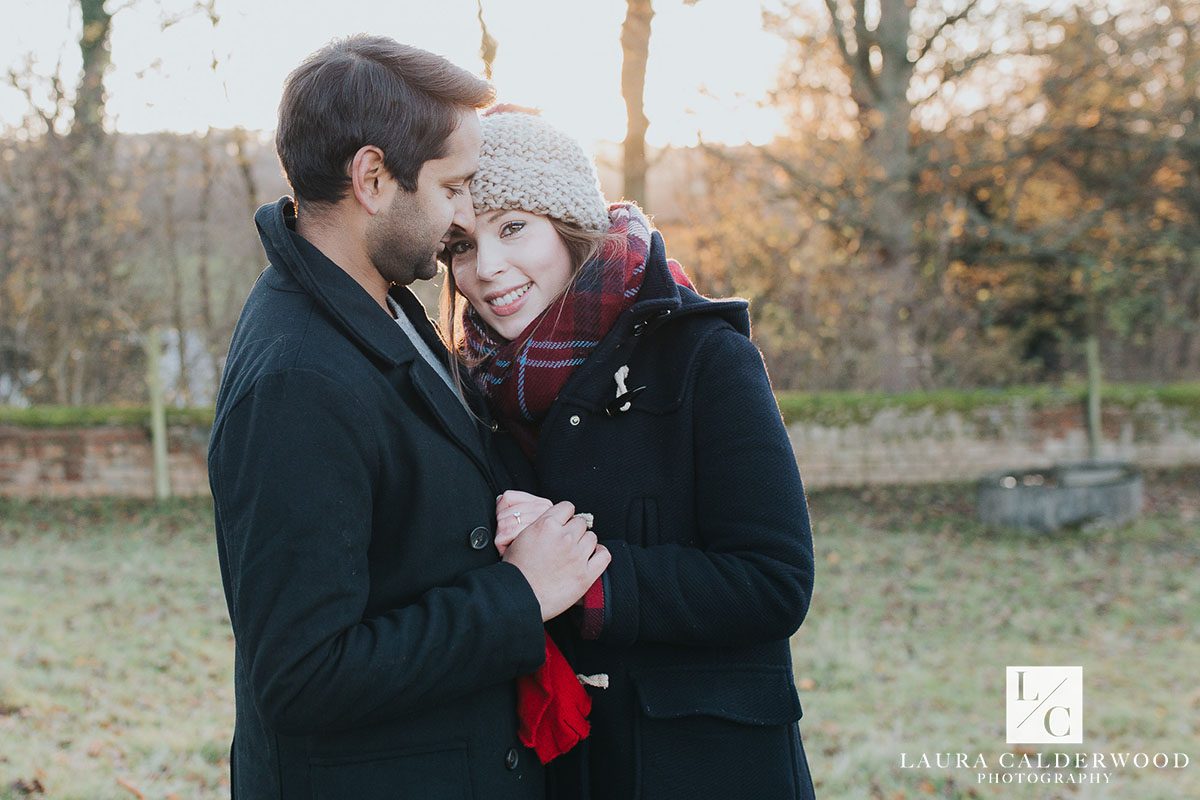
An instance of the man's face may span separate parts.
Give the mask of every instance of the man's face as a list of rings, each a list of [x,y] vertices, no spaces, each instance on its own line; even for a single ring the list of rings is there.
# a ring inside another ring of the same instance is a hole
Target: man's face
[[[476,171],[482,140],[480,127],[476,111],[463,110],[457,127],[447,140],[446,155],[442,158],[426,161],[419,172],[417,190],[411,193],[396,185],[388,209],[372,218],[367,231],[368,255],[383,279],[406,286],[417,279],[429,279],[437,274],[437,257],[443,248],[451,230],[457,228],[470,232],[474,229],[474,214],[469,189],[470,178]]]

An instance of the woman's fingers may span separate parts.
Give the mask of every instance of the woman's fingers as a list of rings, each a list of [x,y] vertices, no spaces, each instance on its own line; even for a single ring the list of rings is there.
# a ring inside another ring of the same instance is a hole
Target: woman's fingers
[[[547,500],[530,496],[534,499],[510,505],[497,511],[497,520],[495,542],[499,548],[502,544],[506,546],[527,527],[535,522],[552,507]]]
[[[547,499],[522,491],[510,489],[506,491],[497,498],[497,512],[507,509],[518,504],[527,504],[531,503],[537,506],[540,506],[542,511],[549,509],[553,504]]]
[[[599,578],[611,562],[612,558],[611,552],[602,544],[597,544],[587,563],[587,570],[593,581]]]
[[[509,545],[517,536],[519,532],[511,529],[511,525],[507,530],[498,530],[497,534],[494,540],[495,545],[500,555],[503,556]]]
[[[576,512],[573,505],[569,503],[552,504],[546,498],[510,489],[497,499],[497,522],[494,543],[502,556],[508,546],[525,529],[544,515],[548,515],[561,524],[566,524],[582,541],[586,535],[594,548],[596,537],[590,532],[593,522],[593,515],[585,512]]]

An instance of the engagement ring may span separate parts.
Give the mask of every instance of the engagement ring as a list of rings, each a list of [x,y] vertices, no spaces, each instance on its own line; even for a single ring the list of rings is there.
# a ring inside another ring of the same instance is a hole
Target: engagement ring
[[[518,525],[522,524],[521,523],[521,515],[519,511],[514,511],[512,513]]]

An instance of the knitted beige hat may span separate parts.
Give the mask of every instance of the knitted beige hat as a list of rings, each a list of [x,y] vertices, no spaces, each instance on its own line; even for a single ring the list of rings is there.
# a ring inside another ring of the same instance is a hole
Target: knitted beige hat
[[[578,143],[534,113],[500,107],[480,118],[483,142],[477,171],[472,180],[470,188],[476,214],[503,209],[515,209],[555,218],[594,231],[603,231],[609,227],[607,204],[601,192],[594,165]]]

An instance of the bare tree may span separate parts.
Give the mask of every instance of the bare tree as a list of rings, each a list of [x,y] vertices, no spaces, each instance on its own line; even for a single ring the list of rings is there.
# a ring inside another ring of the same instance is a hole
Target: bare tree
[[[797,67],[784,90],[803,96],[803,103],[826,102],[825,108],[839,110],[822,124],[820,139],[828,146],[809,143],[804,163],[797,161],[796,152],[774,152],[773,161],[789,182],[792,193],[837,232],[853,226],[855,245],[870,269],[871,324],[878,353],[878,387],[898,392],[918,386],[923,362],[916,334],[917,236],[924,216],[915,199],[925,156],[917,137],[920,127],[913,113],[942,87],[964,77],[991,52],[989,42],[970,52],[955,52],[953,58],[941,56],[947,34],[972,16],[978,0],[967,0],[950,14],[918,8],[913,0],[824,0],[824,27],[799,3],[790,3],[783,14],[767,16],[774,29],[793,39]],[[841,81],[853,109],[843,113],[845,101],[829,88],[831,70]],[[920,99],[924,78],[934,85],[934,93]],[[917,68],[928,55],[929,61],[918,76]],[[824,101],[813,99],[824,91]],[[937,70],[928,64],[939,60]]]
[[[199,303],[206,356],[209,368],[209,374],[214,382],[212,396],[215,397],[216,383],[219,376],[219,362],[217,354],[217,332],[212,306],[212,294],[210,240],[212,233],[209,227],[211,212],[211,203],[216,173],[216,167],[211,146],[212,132],[211,126],[197,142],[201,171],[198,198],[197,224],[199,228],[197,246],[197,268]]]
[[[627,129],[623,147],[623,197],[646,205],[646,133],[650,123],[644,112],[644,91],[653,14],[652,0],[627,0],[626,16],[622,27],[621,40],[623,54],[621,85],[627,116]]]
[[[190,400],[189,363],[187,350],[188,326],[185,312],[183,267],[180,256],[177,201],[179,193],[180,156],[178,139],[174,136],[168,136],[166,143],[167,150],[164,161],[166,183],[163,196],[163,218],[164,256],[170,276],[171,298],[171,322],[176,335],[178,370],[175,391],[176,398],[186,405]]]

